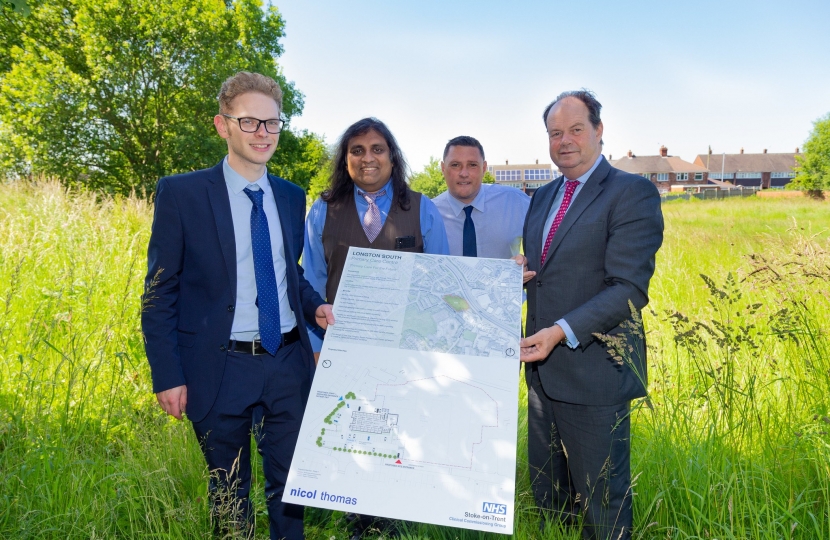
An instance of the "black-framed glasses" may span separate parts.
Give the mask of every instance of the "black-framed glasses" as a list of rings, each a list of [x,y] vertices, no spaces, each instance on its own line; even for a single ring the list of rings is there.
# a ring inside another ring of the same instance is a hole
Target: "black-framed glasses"
[[[242,131],[248,133],[253,133],[257,132],[262,124],[265,124],[265,131],[272,134],[279,134],[288,122],[285,118],[261,120],[251,117],[237,117],[223,113],[222,116],[228,118],[237,120]]]

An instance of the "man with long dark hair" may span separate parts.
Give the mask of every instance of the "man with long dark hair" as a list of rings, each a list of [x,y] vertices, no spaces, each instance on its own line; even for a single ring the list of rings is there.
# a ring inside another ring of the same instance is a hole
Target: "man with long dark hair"
[[[429,198],[411,190],[406,182],[407,165],[395,138],[383,122],[374,118],[365,118],[350,126],[340,138],[332,165],[329,187],[312,206],[306,222],[303,264],[308,280],[317,292],[333,305],[349,247],[355,247],[437,254],[450,254],[443,221],[436,207]],[[351,515],[354,526],[353,538],[360,538],[370,527],[393,528],[387,520],[376,521],[374,517]],[[320,349],[319,335],[310,334],[316,352]]]

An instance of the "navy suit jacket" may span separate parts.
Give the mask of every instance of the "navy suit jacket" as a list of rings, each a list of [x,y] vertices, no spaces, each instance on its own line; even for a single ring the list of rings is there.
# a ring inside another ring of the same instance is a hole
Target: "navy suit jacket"
[[[545,360],[538,363],[539,376],[545,392],[553,399],[570,403],[588,405],[616,405],[646,394],[646,349],[644,336],[627,335],[629,362],[618,363],[608,352],[608,347],[594,337],[594,333],[616,335],[622,332],[621,323],[631,318],[629,300],[638,311],[648,303],[648,286],[655,269],[655,255],[663,240],[663,222],[659,192],[648,179],[615,169],[604,158],[583,186],[555,233],[544,265],[540,265],[544,225],[563,177],[539,189],[533,196],[524,227],[524,243],[529,269],[538,273],[527,285],[527,309],[526,334],[530,335],[564,317],[580,343],[574,351],[563,344],[557,346]]]
[[[213,168],[162,178],[157,185],[154,219],[148,250],[148,265],[142,309],[142,327],[147,355],[151,368],[154,393],[186,384],[188,393],[187,415],[195,423],[204,418],[214,403],[222,381],[236,302],[237,273],[236,250],[231,209],[221,162]],[[297,262],[302,251],[306,200],[304,190],[280,178],[269,175],[279,215],[285,249],[289,304],[301,327],[303,318],[315,327],[314,311],[324,302],[304,278],[302,269]],[[312,378],[315,366],[307,332],[300,330],[302,359]]]

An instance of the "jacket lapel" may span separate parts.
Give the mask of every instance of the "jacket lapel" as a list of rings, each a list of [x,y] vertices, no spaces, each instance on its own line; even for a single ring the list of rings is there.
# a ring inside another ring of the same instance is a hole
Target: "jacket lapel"
[[[566,234],[592,202],[603,190],[602,182],[607,176],[610,171],[610,166],[603,156],[600,163],[588,179],[572,203],[559,226],[549,247],[548,254],[543,269],[553,257],[554,252]]]
[[[225,262],[234,300],[236,300],[237,266],[236,261],[236,251],[233,222],[229,198],[222,168],[223,164],[221,162],[210,171],[208,190],[208,195],[213,212],[222,253]]]
[[[279,185],[279,181],[269,174],[268,176],[274,196],[278,212],[283,239],[286,259],[286,267],[288,272],[290,272],[290,266],[298,261],[299,257],[294,254],[293,236],[291,213],[291,209],[286,195]]]

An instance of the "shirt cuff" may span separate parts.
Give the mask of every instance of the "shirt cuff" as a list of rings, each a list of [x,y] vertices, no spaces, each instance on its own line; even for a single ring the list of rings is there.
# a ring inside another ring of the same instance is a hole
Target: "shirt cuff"
[[[572,349],[576,349],[579,345],[579,342],[568,323],[563,319],[559,319],[555,324],[559,326],[564,332],[566,336],[565,345]]]

